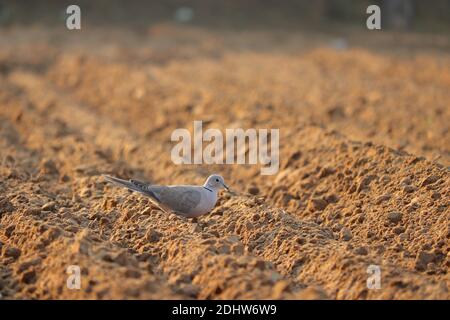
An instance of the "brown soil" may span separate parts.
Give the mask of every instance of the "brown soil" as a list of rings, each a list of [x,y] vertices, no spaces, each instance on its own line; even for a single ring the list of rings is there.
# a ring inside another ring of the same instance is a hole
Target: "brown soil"
[[[450,183],[450,58],[447,39],[439,39],[439,49],[428,48],[426,36],[405,35],[403,44],[396,35],[374,36],[380,47],[357,35],[350,39],[350,49],[337,51],[329,46],[333,39],[323,35],[261,31],[234,33],[160,24],[143,31],[94,29],[80,33],[40,28],[6,28],[0,33],[0,298],[76,299],[171,298],[225,299],[267,298],[310,299],[449,299],[450,234],[449,209]],[[202,120],[208,128],[280,128],[280,172],[273,176],[260,176],[258,166],[177,166],[172,163],[170,135],[175,128],[192,128],[193,120]],[[217,208],[194,223],[159,211],[144,197],[106,184],[100,175],[105,173],[127,178],[134,177],[160,184],[202,183],[210,173],[220,173],[237,194],[222,193]],[[70,265],[81,266],[82,290],[68,290],[66,269]],[[367,267],[373,264],[381,267],[381,289],[367,289]]]

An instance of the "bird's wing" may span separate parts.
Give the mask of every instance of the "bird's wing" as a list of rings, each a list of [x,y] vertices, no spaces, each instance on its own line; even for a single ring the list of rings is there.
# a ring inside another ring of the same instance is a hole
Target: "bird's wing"
[[[201,198],[201,193],[198,187],[194,186],[150,186],[150,190],[160,199],[161,204],[176,212],[183,214],[188,214],[195,208],[200,204]]]

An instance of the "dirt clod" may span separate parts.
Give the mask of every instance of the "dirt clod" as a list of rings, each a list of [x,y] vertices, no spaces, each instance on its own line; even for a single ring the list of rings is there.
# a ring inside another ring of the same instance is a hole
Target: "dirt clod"
[[[402,219],[402,213],[397,211],[392,211],[387,214],[387,218],[389,222],[396,223],[400,222]]]
[[[434,175],[431,175],[427,177],[421,182],[421,187],[428,186],[426,185],[432,184],[439,180],[439,177]]]
[[[21,254],[21,250],[17,248],[11,247],[4,247],[3,250],[3,256],[6,257],[10,257],[14,259],[18,259]]]
[[[259,188],[255,186],[251,186],[247,189],[248,193],[249,193],[253,195],[258,195],[259,191]]]
[[[329,203],[325,200],[321,198],[312,198],[309,203],[309,208],[313,211],[321,211],[325,209],[328,204]]]

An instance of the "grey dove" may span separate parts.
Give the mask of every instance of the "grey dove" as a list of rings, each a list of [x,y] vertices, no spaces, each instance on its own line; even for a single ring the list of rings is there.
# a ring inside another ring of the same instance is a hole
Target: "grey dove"
[[[143,194],[149,197],[152,202],[165,211],[170,211],[176,214],[189,218],[194,218],[210,212],[214,207],[218,198],[217,194],[220,189],[224,188],[229,190],[228,186],[224,183],[224,179],[219,175],[214,174],[208,177],[203,186],[187,185],[175,185],[167,186],[150,184],[136,180],[125,180],[110,176],[104,175],[106,180],[115,184]]]

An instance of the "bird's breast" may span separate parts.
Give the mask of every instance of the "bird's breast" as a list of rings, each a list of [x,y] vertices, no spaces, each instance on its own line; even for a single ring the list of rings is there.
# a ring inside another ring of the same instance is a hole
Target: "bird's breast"
[[[201,196],[202,198],[198,206],[194,208],[191,212],[192,217],[199,216],[205,214],[209,212],[214,208],[217,201],[217,193],[206,190],[204,191],[206,192],[202,192]]]

